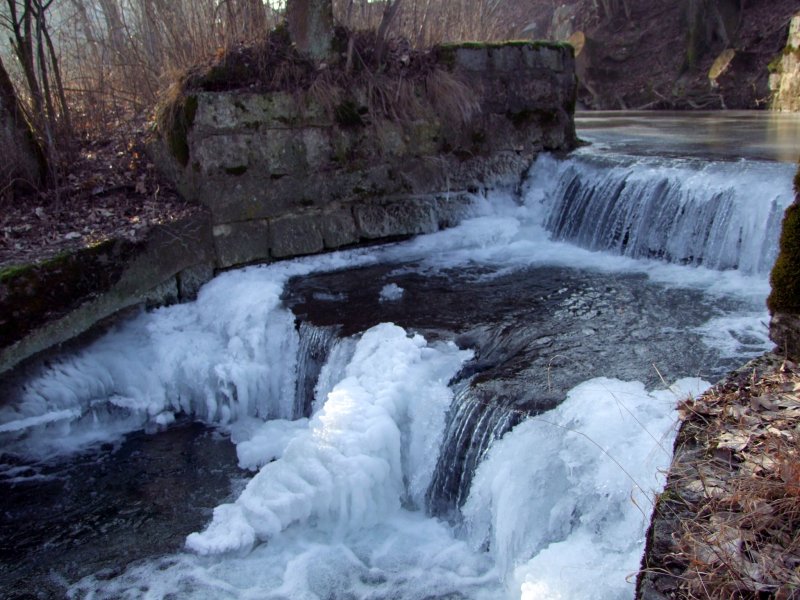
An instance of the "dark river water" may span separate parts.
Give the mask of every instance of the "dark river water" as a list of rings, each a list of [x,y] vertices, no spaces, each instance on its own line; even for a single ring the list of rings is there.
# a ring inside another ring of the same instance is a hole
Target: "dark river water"
[[[699,389],[768,348],[764,303],[782,212],[789,203],[800,129],[797,117],[747,113],[579,113],[579,136],[593,144],[562,160],[540,157],[520,190],[495,190],[475,199],[474,218],[456,229],[393,245],[226,273],[207,285],[197,302],[140,315],[85,349],[43,365],[34,377],[1,390],[7,402],[0,412],[0,585],[6,598],[446,598],[630,598],[634,592],[624,577],[638,566],[646,521],[631,503],[630,477],[606,472],[603,453],[630,467],[637,493],[659,489],[658,471],[667,465],[674,413],[662,389],[681,379],[680,390]],[[594,451],[570,437],[576,430],[593,439]],[[559,434],[539,428],[554,422]]]

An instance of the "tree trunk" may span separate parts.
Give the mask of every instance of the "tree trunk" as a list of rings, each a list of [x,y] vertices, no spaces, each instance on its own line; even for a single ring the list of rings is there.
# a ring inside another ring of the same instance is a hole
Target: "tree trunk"
[[[4,148],[0,162],[0,197],[17,190],[34,189],[40,186],[45,179],[46,169],[45,155],[35,138],[19,102],[14,87],[0,58],[0,147]]]
[[[286,9],[286,18],[291,38],[301,52],[309,56],[316,61],[321,62],[330,57],[333,34],[333,19],[332,0],[287,0]]]
[[[380,67],[382,61],[390,25],[394,19],[400,6],[401,0],[395,0],[392,2],[388,2],[384,10],[383,15],[376,37],[376,42],[375,59],[376,67]]]

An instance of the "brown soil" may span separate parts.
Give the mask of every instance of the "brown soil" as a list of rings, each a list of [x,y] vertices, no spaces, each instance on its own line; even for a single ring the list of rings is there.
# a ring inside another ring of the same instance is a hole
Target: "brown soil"
[[[185,217],[200,209],[181,199],[172,185],[163,178],[144,152],[146,135],[144,124],[119,128],[115,133],[102,139],[84,139],[68,152],[73,158],[60,164],[59,184],[51,189],[0,201],[0,268],[42,262],[62,253],[113,238],[140,240],[151,226]]]

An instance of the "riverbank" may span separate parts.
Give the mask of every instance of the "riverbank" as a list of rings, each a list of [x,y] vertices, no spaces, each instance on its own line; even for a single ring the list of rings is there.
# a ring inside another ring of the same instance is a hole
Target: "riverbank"
[[[0,278],[7,269],[43,263],[60,255],[71,253],[92,245],[115,239],[135,242],[143,240],[152,227],[195,216],[201,211],[200,207],[181,198],[172,183],[160,173],[145,151],[149,133],[147,124],[141,120],[126,125],[110,134],[80,140],[74,160],[64,164],[58,185],[16,198],[0,199]]]
[[[800,423],[800,369],[796,363],[770,353],[745,365],[697,399],[684,401],[678,406],[681,423],[666,488],[657,501],[638,584],[638,597],[642,600],[660,600],[666,598],[715,599],[738,597],[794,599],[800,592],[800,455],[797,442]]]

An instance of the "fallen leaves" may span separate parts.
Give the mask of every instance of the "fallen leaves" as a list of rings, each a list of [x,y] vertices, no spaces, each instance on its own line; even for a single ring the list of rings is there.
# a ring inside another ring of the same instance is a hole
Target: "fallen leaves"
[[[111,139],[85,141],[70,164],[62,167],[64,172],[57,188],[16,200],[0,207],[0,266],[40,262],[65,251],[112,238],[139,239],[154,225],[186,217],[198,209],[182,200],[168,183],[160,179],[155,165],[148,161],[143,151],[144,127],[130,129],[121,128]]]
[[[684,433],[699,450],[690,464],[681,465],[679,476],[671,477],[669,489],[683,500],[688,511],[681,522],[682,530],[676,533],[676,551],[670,556],[683,564],[686,570],[680,574],[682,598],[800,598],[800,433],[800,371],[794,362],[780,361],[767,370],[721,384],[697,399],[684,402],[680,409]]]

